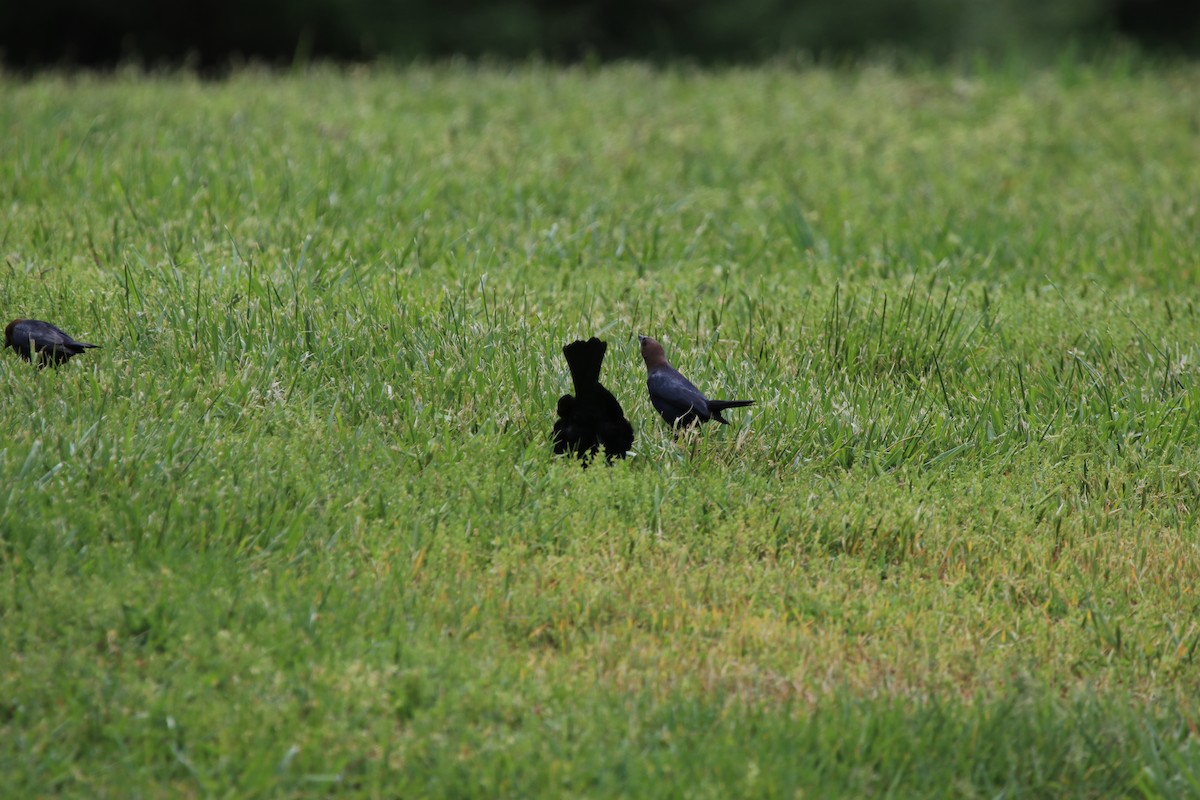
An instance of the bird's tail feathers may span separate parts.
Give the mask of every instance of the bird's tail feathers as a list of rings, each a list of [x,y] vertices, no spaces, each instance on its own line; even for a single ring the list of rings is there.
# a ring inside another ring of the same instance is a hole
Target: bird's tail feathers
[[[708,403],[711,418],[723,424],[729,424],[721,413],[724,409],[749,406],[754,404],[754,400],[709,400]]]
[[[711,411],[720,411],[729,408],[743,407],[752,405],[756,402],[752,400],[709,400],[708,404]]]
[[[589,387],[599,381],[602,363],[607,349],[607,343],[595,337],[586,341],[578,340],[564,346],[563,353],[567,360],[574,384],[577,390],[584,387]]]

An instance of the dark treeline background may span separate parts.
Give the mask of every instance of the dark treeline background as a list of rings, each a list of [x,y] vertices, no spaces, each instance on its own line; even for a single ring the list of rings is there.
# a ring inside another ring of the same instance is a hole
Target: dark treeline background
[[[79,66],[106,67],[128,62],[216,69],[244,60],[284,64],[315,57],[355,61],[387,56],[402,61],[453,56],[515,58],[539,57],[556,61],[625,58],[662,60],[684,58],[703,63],[747,62],[785,52],[806,52],[822,58],[852,56],[884,49],[913,52],[935,61],[973,53],[1051,53],[1068,41],[1085,48],[1123,39],[1149,51],[1200,55],[1200,0],[222,0],[166,2],[159,0],[0,0],[0,56],[10,67]]]

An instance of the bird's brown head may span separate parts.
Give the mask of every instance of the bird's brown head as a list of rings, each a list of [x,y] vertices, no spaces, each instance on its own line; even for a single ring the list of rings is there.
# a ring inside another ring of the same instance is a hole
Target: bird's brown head
[[[639,335],[639,339],[642,356],[648,369],[652,369],[659,366],[670,365],[666,358],[664,349],[658,341],[648,336]]]
[[[5,346],[9,347],[13,346],[13,333],[16,325],[25,320],[19,319],[15,319],[7,325],[5,332]]]

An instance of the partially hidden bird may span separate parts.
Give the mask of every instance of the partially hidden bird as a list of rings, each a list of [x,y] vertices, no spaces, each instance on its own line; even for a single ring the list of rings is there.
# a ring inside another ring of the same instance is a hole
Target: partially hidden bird
[[[706,397],[685,377],[668,362],[662,345],[651,337],[639,335],[642,356],[647,368],[647,384],[652,404],[667,423],[674,427],[683,427],[712,420],[725,424],[729,424],[721,412],[726,409],[752,405],[754,400],[713,400]]]
[[[58,365],[81,353],[85,350],[100,347],[94,344],[79,342],[53,324],[44,321],[27,319],[15,319],[6,326],[5,333],[5,346],[11,348],[27,361],[32,361],[36,353],[39,366]]]
[[[599,381],[601,367],[607,348],[606,341],[593,337],[586,341],[577,340],[562,347],[571,373],[575,395],[566,394],[560,397],[557,406],[558,418],[553,427],[554,452],[558,454],[572,452],[586,463],[603,446],[607,463],[611,463],[614,458],[623,458],[632,446],[634,435],[632,426],[625,417],[619,401]]]

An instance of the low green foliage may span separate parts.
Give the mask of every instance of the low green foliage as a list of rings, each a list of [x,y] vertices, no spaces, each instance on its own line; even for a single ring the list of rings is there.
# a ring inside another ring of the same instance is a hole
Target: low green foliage
[[[216,85],[177,76],[3,78],[0,96],[0,312],[50,320],[101,346],[57,370],[36,370],[8,351],[0,361],[0,773],[11,796],[241,796],[333,794],[372,796],[1200,796],[1199,693],[1200,323],[1193,294],[1200,267],[1200,70],[1116,62],[1039,72],[796,71],[782,66],[726,72],[447,67],[276,75],[247,71]],[[570,389],[561,344],[594,334],[610,341],[603,377],[636,427],[635,455],[606,469],[551,456],[554,400]],[[635,333],[658,336],[674,364],[712,395],[757,399],[719,425],[673,437],[648,404]]]

